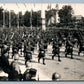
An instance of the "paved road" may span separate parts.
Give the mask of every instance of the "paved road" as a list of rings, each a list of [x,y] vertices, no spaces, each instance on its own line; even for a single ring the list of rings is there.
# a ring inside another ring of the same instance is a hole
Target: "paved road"
[[[60,55],[61,57],[61,62],[58,61],[56,56],[54,60],[50,59],[52,58],[52,46],[50,45],[49,44],[48,49],[46,52],[46,56],[45,60],[46,59],[45,61],[46,65],[43,65],[42,63],[42,59],[40,63],[38,63],[38,57],[37,59],[38,53],[38,49],[34,49],[36,50],[31,54],[33,54],[33,58],[31,63],[28,63],[29,67],[36,68],[37,70],[37,74],[36,79],[40,78],[38,79],[41,81],[51,81],[52,79],[52,74],[55,72],[59,73],[61,76],[60,80],[84,80],[84,57],[82,52],[79,57],[77,53],[78,51],[78,50],[75,46],[74,51],[74,59],[70,59],[70,55],[69,54],[67,58],[65,58],[65,54],[64,52],[65,48],[63,45],[60,50],[61,51]],[[18,61],[20,66],[21,72],[21,73],[25,73],[23,72],[27,69],[24,63],[25,63],[25,60],[23,56],[20,56]],[[14,59],[8,59],[11,61]]]

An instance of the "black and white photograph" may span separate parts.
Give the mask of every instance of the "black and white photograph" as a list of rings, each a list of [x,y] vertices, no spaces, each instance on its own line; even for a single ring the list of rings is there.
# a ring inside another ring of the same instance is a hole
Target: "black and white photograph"
[[[44,3],[46,4],[41,3],[37,4],[38,3],[8,3],[1,3],[0,6],[0,81],[84,81],[84,4],[73,4],[49,3]]]

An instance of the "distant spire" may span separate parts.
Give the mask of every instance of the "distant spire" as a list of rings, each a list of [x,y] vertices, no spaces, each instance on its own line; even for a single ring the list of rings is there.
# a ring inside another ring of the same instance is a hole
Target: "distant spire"
[[[59,7],[57,3],[55,7],[57,11],[58,9],[59,11]]]
[[[48,4],[47,9],[51,9],[51,4]]]
[[[50,5],[48,3],[47,9],[50,9]]]
[[[59,23],[59,18],[58,14],[59,6],[57,3],[55,7],[57,11],[56,12],[56,23]]]

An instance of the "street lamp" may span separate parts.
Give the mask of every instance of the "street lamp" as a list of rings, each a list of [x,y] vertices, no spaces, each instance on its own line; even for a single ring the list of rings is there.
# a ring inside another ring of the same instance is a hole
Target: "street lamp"
[[[42,30],[45,31],[46,30],[45,21],[45,13],[44,4],[41,4],[41,12],[42,24]]]
[[[19,11],[17,17],[18,18],[17,21],[17,27],[19,30]],[[19,8],[18,4],[16,4],[18,8],[19,10]]]
[[[5,26],[5,10],[3,10],[3,29]]]
[[[11,11],[9,11],[9,28],[11,28]]]
[[[3,9],[4,7],[3,12],[3,29],[5,26],[5,4],[3,4]]]

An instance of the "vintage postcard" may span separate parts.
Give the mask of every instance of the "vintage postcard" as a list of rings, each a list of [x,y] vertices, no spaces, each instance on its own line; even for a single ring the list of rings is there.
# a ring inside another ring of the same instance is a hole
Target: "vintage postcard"
[[[26,3],[0,3],[0,81],[84,81],[84,4],[76,4],[72,3],[67,4],[55,3],[30,3],[32,4]]]

